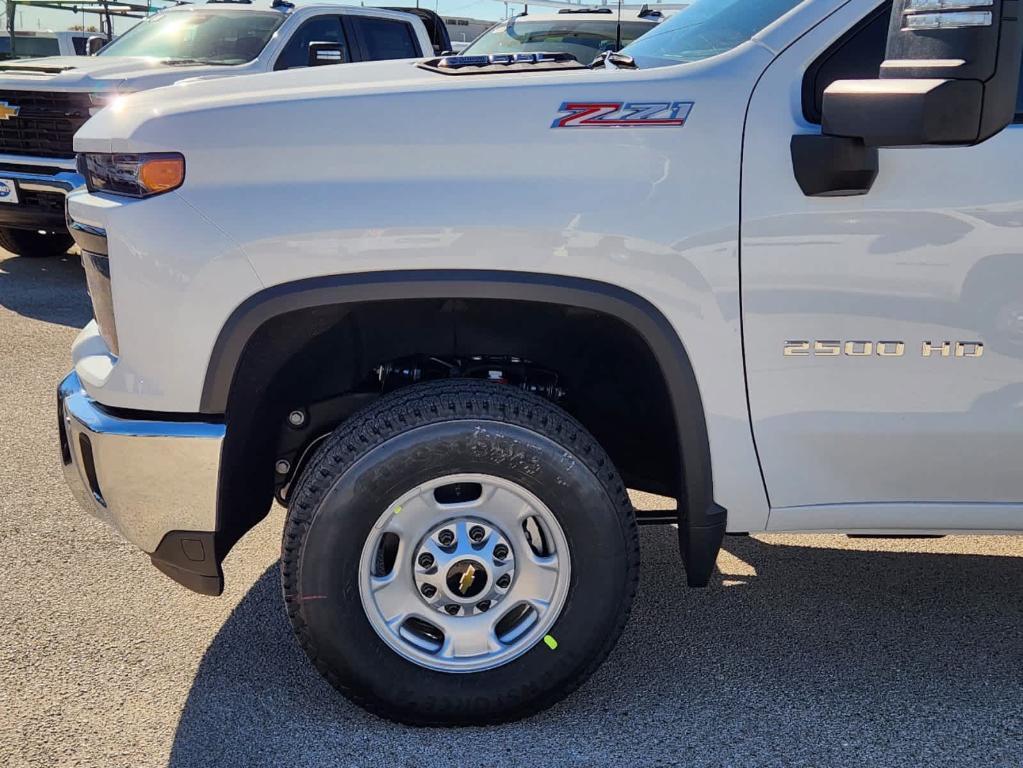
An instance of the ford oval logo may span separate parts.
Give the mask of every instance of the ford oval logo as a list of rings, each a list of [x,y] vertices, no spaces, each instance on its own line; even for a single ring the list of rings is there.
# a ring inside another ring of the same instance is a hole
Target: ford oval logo
[[[11,195],[11,190],[10,186],[6,183],[0,181],[0,199],[6,198]]]

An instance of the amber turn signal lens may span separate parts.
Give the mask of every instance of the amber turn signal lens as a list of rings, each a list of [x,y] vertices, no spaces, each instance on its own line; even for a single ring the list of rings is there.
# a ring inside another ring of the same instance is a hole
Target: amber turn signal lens
[[[184,158],[180,157],[163,157],[144,160],[140,165],[138,172],[138,179],[141,186],[149,193],[160,193],[175,189],[183,183],[185,171]]]

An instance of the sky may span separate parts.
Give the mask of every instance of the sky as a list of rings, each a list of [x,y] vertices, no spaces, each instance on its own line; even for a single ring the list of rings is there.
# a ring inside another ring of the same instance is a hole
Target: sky
[[[422,7],[437,11],[443,15],[456,16],[464,16],[495,21],[506,17],[505,4],[502,0],[420,0]],[[18,6],[17,28],[27,30],[49,29],[54,30],[62,30],[74,25],[83,23],[81,14],[45,9],[36,9],[26,6]],[[347,0],[340,5],[363,4],[367,6],[415,6],[415,0],[383,0],[361,3],[357,0]],[[115,32],[122,33],[137,22],[133,20],[114,18]],[[508,10],[510,14],[522,12],[522,3],[508,3]],[[89,14],[84,24],[98,26],[98,17],[93,14]],[[254,0],[253,5],[257,7],[268,7],[271,0]],[[6,16],[2,27],[6,30]]]

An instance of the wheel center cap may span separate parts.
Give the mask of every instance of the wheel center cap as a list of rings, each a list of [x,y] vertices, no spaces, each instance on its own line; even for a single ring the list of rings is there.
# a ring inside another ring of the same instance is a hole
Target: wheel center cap
[[[479,563],[471,560],[461,560],[452,565],[446,574],[446,583],[452,595],[464,598],[471,598],[480,594],[486,587],[488,580],[486,569]]]

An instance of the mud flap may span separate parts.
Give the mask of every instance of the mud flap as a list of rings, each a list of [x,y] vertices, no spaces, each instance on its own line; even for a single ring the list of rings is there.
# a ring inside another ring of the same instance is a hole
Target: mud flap
[[[695,588],[703,588],[707,586],[713,573],[726,529],[727,510],[713,502],[708,508],[688,511],[679,510],[679,542],[680,552],[686,572],[688,586]]]
[[[150,555],[152,564],[163,573],[186,588],[203,595],[218,596],[223,593],[224,577],[220,562],[216,555],[214,534],[209,532],[171,531],[165,535],[156,551]]]

